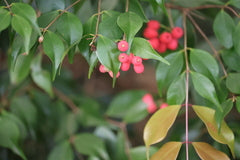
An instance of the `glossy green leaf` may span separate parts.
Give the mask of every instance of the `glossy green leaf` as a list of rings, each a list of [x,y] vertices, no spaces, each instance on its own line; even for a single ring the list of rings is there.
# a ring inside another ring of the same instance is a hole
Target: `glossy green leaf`
[[[239,113],[240,113],[240,97],[237,97],[236,100],[236,107]]]
[[[183,75],[178,76],[172,83],[169,87],[168,91],[167,92],[167,102],[169,105],[182,104],[183,100],[184,101],[186,93],[185,92],[185,74],[181,74]]]
[[[82,37],[83,31],[82,23],[81,22],[77,16],[69,12],[66,12],[58,19],[57,24],[57,30],[63,37],[68,43],[70,45],[76,44],[75,43],[80,41]]]
[[[62,10],[65,8],[65,1],[63,0],[48,0],[50,1],[46,0],[37,0],[36,3],[37,6],[40,11],[44,13],[47,12],[55,10],[63,9]]]
[[[240,34],[240,24],[239,22],[235,29],[233,36],[233,43],[235,50],[238,54],[240,57],[240,38],[239,40]]]
[[[91,56],[90,57],[89,66],[88,77],[90,80],[92,72],[94,71],[94,67],[96,66],[98,62],[98,58],[96,54],[96,52],[92,52]]]
[[[75,136],[73,140],[73,144],[77,152],[78,152],[85,155],[91,156],[95,156],[100,157],[104,159],[109,160],[109,157],[107,153],[106,152],[105,146],[102,140],[99,138],[91,134],[83,133]]]
[[[192,49],[190,53],[190,59],[191,65],[195,71],[213,79],[216,79],[218,77],[219,71],[218,65],[216,61],[211,54],[205,51],[198,49]]]
[[[74,158],[74,156],[72,148],[70,143],[68,142],[70,141],[64,141],[61,143],[56,145],[50,153],[49,157],[48,155],[48,160],[73,160]]]
[[[193,105],[193,108],[195,112],[198,116],[204,123],[207,128],[208,132],[209,132],[210,136],[218,142],[223,144],[227,144],[229,147],[231,151],[233,156],[235,156],[234,149],[234,135],[232,131],[228,126],[225,121],[222,121],[221,127],[219,132],[217,124],[215,120],[215,110],[212,109],[207,107]]]
[[[130,45],[131,46],[132,41],[137,32],[140,30],[143,24],[142,18],[137,15],[136,13],[132,12],[124,12],[126,13],[122,13],[118,18],[117,23],[118,25],[126,35],[126,39],[127,41]]]
[[[41,14],[40,18],[39,16],[37,20],[40,27],[43,28],[47,27],[51,22],[52,21],[59,15],[59,11],[51,11],[53,12],[49,12]],[[47,29],[51,31],[55,31],[56,29],[57,23],[54,23]]]
[[[231,49],[232,50],[228,50],[226,49],[222,51],[221,54],[223,60],[226,66],[230,69],[236,71],[240,71],[240,62],[239,64],[240,59],[240,55],[236,54],[236,51]]]
[[[175,52],[170,54],[165,57],[164,57],[170,64],[171,65],[167,65],[163,63],[159,63],[156,70],[156,77],[158,88],[158,90],[161,97],[162,95],[162,93],[167,89],[174,79],[179,75],[182,70],[184,64],[184,60],[182,52]]]
[[[233,43],[232,38],[235,24],[234,23],[233,19],[223,10],[221,10],[217,15],[215,18],[213,25],[213,29],[216,36],[218,40],[223,46],[227,48],[231,48],[233,45]]]
[[[150,160],[176,160],[179,153],[180,149],[182,145],[182,142],[168,142],[162,146],[151,158]]]
[[[47,31],[44,37],[43,46],[45,52],[48,57],[49,57],[53,64],[53,70],[52,79],[54,80],[58,69],[60,64],[63,60],[65,55],[64,50],[64,45],[62,41],[59,36],[54,33],[50,31]]]
[[[205,98],[210,101],[215,105],[217,106],[220,111],[222,111],[222,109],[219,101],[217,96],[215,88],[212,82],[205,76],[199,73],[193,72],[191,72],[191,75],[193,83],[195,89],[199,94],[200,95],[204,98]]]
[[[233,93],[240,94],[240,83],[236,83],[240,80],[240,73],[231,73],[229,74],[228,75],[226,81],[226,85],[229,90]]]
[[[138,0],[130,0],[129,3],[129,11],[134,12],[142,18],[143,22],[147,22],[148,20],[141,5]]]
[[[114,97],[113,101],[111,102],[109,107],[107,111],[107,115],[113,117],[118,118],[122,118],[124,122],[130,123],[137,122],[141,120],[147,116],[148,115],[146,103],[142,102],[142,97],[143,97],[145,93],[144,91],[133,90],[131,91],[126,91],[121,93]]]
[[[27,54],[29,53],[30,47],[30,42],[32,31],[31,24],[30,26],[29,22],[22,17],[18,15],[14,15],[12,18],[12,23],[11,21],[13,29],[19,34],[21,35],[24,40],[24,47],[25,51],[23,51]]]
[[[197,153],[202,160],[230,160],[230,159],[226,154],[222,152],[217,150],[213,147],[207,143],[201,142],[192,142],[192,144],[194,147]]]
[[[146,152],[147,148],[143,146],[137,146],[139,147],[131,148],[130,150],[130,154],[132,159],[135,160],[146,160]],[[150,153],[148,154],[151,156],[155,153],[157,152],[157,148],[155,147],[150,147],[149,150]]]
[[[146,59],[155,59],[169,65],[168,61],[166,60],[161,56],[152,48],[150,44],[146,39],[137,37],[138,38],[134,38],[132,43],[131,52],[132,53],[133,53],[137,56],[139,56]]]
[[[144,129],[144,140],[146,147],[159,142],[163,140],[166,136],[169,130],[173,124],[176,118],[181,107],[180,105],[173,105],[157,111],[149,120],[146,125]]]
[[[1,23],[0,28],[0,32],[5,29],[10,25],[11,21],[11,17],[10,12],[5,9],[1,8],[0,9],[0,25]]]

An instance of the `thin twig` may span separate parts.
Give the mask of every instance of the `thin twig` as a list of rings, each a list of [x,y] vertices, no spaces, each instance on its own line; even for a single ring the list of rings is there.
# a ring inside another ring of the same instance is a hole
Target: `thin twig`
[[[129,0],[126,0],[126,3],[125,12],[128,12],[129,10]]]
[[[221,67],[223,71],[225,77],[227,77],[227,75],[228,75],[223,63],[220,57],[219,58],[219,54],[218,52],[213,45],[209,39],[199,26],[196,22],[189,13],[188,16],[187,14],[189,20],[191,21],[194,26],[202,36],[208,44],[213,52]]]
[[[170,9],[167,9],[168,14],[167,18],[168,16],[168,20],[171,28],[174,28],[174,22],[173,24],[172,14]]]
[[[4,0],[5,3],[10,12],[12,12],[11,9],[11,7],[7,1],[8,0]]]

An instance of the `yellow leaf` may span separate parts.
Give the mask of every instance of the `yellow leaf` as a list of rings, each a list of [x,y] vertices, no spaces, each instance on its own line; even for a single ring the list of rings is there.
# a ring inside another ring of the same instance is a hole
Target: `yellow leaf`
[[[215,149],[215,148],[208,144],[203,142],[192,142],[192,144],[194,147],[197,153],[202,160],[230,160],[230,158],[224,153]]]
[[[151,145],[159,142],[163,140],[166,136],[168,131],[173,124],[175,120],[180,109],[180,105],[171,105],[173,106],[169,106],[166,108],[158,110],[149,120],[144,129],[144,138],[145,144],[147,147]]]
[[[182,142],[169,142],[165,144],[151,157],[151,159],[149,160],[176,160],[179,152],[182,145]]]

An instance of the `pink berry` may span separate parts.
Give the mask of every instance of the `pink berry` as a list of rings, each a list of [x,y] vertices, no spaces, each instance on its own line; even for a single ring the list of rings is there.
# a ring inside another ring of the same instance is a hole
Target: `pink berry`
[[[152,48],[156,50],[158,48],[159,44],[159,39],[158,38],[154,38],[149,40],[148,40],[152,47]]]
[[[134,66],[137,65],[141,65],[142,63],[142,58],[138,56],[134,56],[132,59],[132,63]]]
[[[121,53],[118,58],[121,63],[125,63],[129,61],[129,55],[125,53]]]
[[[99,71],[102,73],[108,72],[108,71],[105,66],[101,64],[99,67]]]
[[[178,47],[178,41],[176,39],[172,39],[167,45],[167,48],[171,50],[176,50]]]
[[[178,39],[182,37],[184,32],[183,33],[183,29],[180,27],[174,27],[171,32],[172,37]]]
[[[147,27],[150,28],[155,29],[153,30],[158,30],[160,27],[160,23],[158,21],[154,20],[150,20],[147,24]]]
[[[143,32],[143,36],[148,39],[157,38],[158,36],[158,32],[155,30],[151,28],[145,28]]]
[[[124,52],[128,50],[129,46],[128,47],[128,42],[124,40],[123,40],[118,43],[118,47],[119,51]]]
[[[41,35],[38,40],[39,43],[42,43],[44,39],[43,35],[42,37]]]
[[[150,114],[153,113],[157,110],[157,108],[156,104],[151,104],[153,105],[148,105],[147,109]]]
[[[150,105],[154,104],[154,102],[153,98],[151,94],[148,93],[146,94],[142,97],[142,101],[148,105]]]
[[[129,61],[131,64],[133,57],[134,59],[134,54],[132,53],[130,53],[129,57]]]
[[[160,109],[166,108],[168,105],[167,103],[163,103],[160,105]]]
[[[113,73],[114,72],[110,71],[108,72],[111,77],[113,78]],[[120,72],[118,72],[116,76],[117,79],[120,75]]]
[[[128,71],[130,67],[130,63],[128,62],[124,63],[122,63],[121,66],[121,70],[124,71]]]
[[[167,45],[164,43],[159,43],[159,45],[157,49],[156,49],[159,53],[163,53],[166,52],[167,48]]]
[[[134,65],[134,71],[138,74],[145,72],[144,71],[144,65],[142,63],[139,65]]]
[[[160,34],[159,38],[160,42],[165,43],[169,43],[172,39],[172,35],[168,32],[162,32],[164,33]]]

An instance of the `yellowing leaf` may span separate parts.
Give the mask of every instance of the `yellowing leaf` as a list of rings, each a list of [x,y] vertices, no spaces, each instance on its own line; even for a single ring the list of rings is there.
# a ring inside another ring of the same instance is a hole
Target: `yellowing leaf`
[[[179,152],[182,145],[182,142],[169,142],[165,144],[151,157],[151,159],[149,160],[176,160]]]
[[[197,153],[202,160],[230,160],[230,158],[224,153],[215,149],[215,148],[208,144],[203,142],[193,142],[192,144],[194,147]]]
[[[214,117],[215,113],[215,110],[212,109],[207,107],[193,105],[193,108],[195,112],[198,116],[204,123],[206,126],[208,131],[212,138],[216,140],[217,142],[228,145],[231,151],[233,156],[235,156],[234,151],[234,135],[232,131],[225,122],[226,121],[222,121],[221,128],[219,132],[218,129],[217,124]]]
[[[144,129],[144,138],[145,144],[147,147],[151,145],[159,142],[163,140],[166,136],[168,131],[173,124],[175,120],[180,109],[180,105],[173,105],[168,107],[157,111],[149,120]]]

